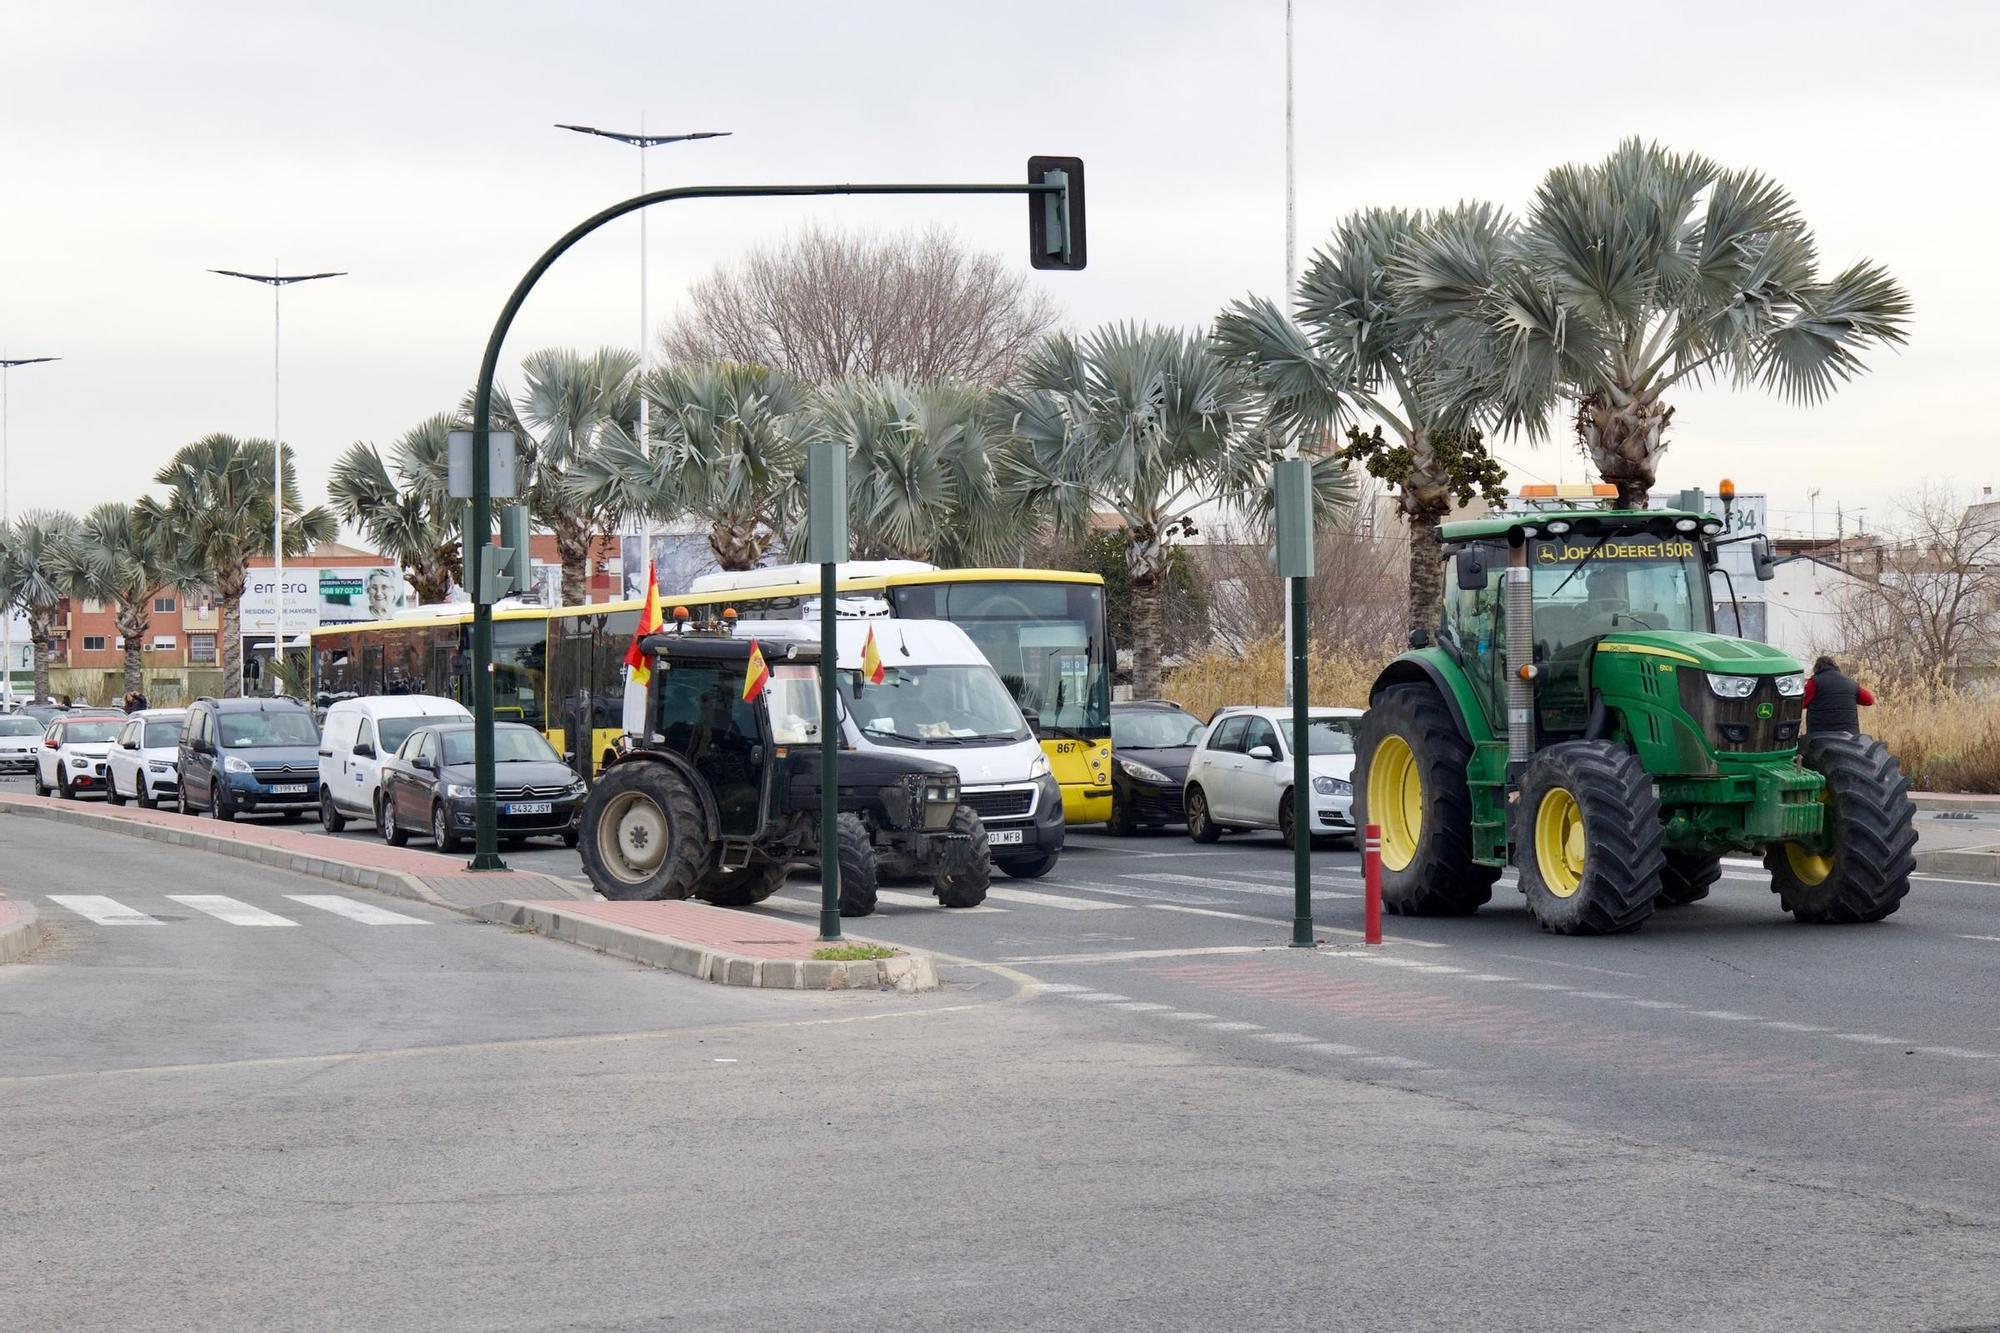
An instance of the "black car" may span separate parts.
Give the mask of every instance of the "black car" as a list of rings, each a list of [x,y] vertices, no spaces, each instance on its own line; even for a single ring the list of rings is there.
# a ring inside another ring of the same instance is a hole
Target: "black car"
[[[201,698],[189,707],[182,728],[177,764],[179,809],[185,815],[205,811],[224,822],[242,815],[277,814],[288,821],[317,808],[319,726],[302,703],[283,697]]]
[[[1111,711],[1111,733],[1113,756],[1113,810],[1106,828],[1114,834],[1130,834],[1140,828],[1184,822],[1182,790],[1191,755],[1207,725],[1178,705],[1164,701],[1113,703]]]
[[[456,851],[476,830],[474,727],[470,723],[454,722],[416,728],[380,770],[381,834],[390,845],[404,846],[413,830],[426,830],[439,851]],[[534,727],[509,722],[495,725],[494,748],[498,831],[510,846],[533,836],[558,836],[569,846],[577,845],[576,815],[586,791],[585,785]]]

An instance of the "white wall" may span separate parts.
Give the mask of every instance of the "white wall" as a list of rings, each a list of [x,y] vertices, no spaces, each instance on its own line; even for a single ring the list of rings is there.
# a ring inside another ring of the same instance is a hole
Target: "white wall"
[[[1809,664],[1816,652],[1845,652],[1850,641],[1845,621],[1848,599],[1865,580],[1806,559],[1794,559],[1777,566],[1772,581],[1760,585],[1766,605],[1767,642]]]

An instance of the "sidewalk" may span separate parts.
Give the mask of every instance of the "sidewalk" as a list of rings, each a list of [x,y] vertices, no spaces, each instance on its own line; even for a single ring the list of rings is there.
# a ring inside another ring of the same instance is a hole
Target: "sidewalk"
[[[835,962],[812,958],[819,944],[814,931],[794,923],[696,902],[606,902],[582,883],[527,871],[473,872],[433,853],[372,842],[333,839],[316,830],[265,822],[200,820],[166,812],[0,792],[0,815],[40,818],[254,861],[268,866],[421,902],[491,922],[529,929],[633,961],[722,984],[785,989],[935,989],[939,982],[930,956],[899,949],[892,958]],[[0,962],[7,962],[10,913],[24,910],[26,924],[17,927],[33,944],[34,912],[28,905],[0,899]]]

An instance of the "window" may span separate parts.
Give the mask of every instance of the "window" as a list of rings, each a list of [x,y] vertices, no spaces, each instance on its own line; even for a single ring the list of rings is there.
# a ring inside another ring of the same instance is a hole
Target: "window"
[[[82,650],[86,652],[101,652],[107,650],[107,637],[102,635],[84,635],[82,639]]]
[[[177,636],[167,635],[156,635],[153,639],[150,646],[153,650],[168,651],[177,647]]]
[[[154,598],[153,605],[154,613],[169,614],[174,613],[177,609],[177,603],[175,598],[171,596],[163,596]]]
[[[105,610],[104,604],[97,599],[85,598],[82,602],[82,609],[87,614],[99,614]]]
[[[217,660],[217,635],[196,633],[189,636],[189,655],[191,664],[202,665],[214,665]]]
[[[1219,724],[1212,735],[1206,748],[1212,751],[1225,752],[1241,752],[1244,747],[1242,742],[1248,719],[1241,716],[1227,718]]]
[[[143,746],[148,749],[170,749],[178,745],[183,725],[179,720],[168,719],[164,720],[148,720],[143,723]]]
[[[1268,747],[1275,758],[1283,758],[1283,750],[1279,744],[1276,729],[1268,719],[1261,717],[1253,717],[1247,720],[1247,726],[1242,747],[1246,753],[1260,746]]]

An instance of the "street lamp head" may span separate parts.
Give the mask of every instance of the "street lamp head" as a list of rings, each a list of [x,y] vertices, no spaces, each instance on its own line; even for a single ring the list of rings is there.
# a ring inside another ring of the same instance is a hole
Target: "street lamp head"
[[[554,127],[580,133],[603,137],[642,148],[646,148],[671,143],[728,136],[733,132],[721,131],[705,131],[674,134],[652,134],[619,132],[588,126],[558,123]]]
[[[27,358],[0,358],[0,368],[11,368],[23,365],[57,361],[63,358],[55,357],[31,357]]]
[[[231,270],[210,269],[210,272],[220,275],[237,277],[277,287],[313,280],[347,275],[345,271],[290,275],[275,274],[261,275]]]

